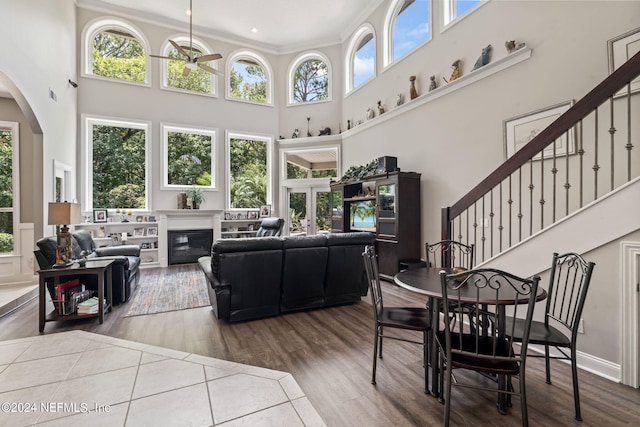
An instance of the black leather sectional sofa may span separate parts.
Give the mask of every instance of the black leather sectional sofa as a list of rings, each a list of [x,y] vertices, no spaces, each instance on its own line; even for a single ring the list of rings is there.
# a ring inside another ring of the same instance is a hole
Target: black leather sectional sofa
[[[125,245],[96,248],[92,236],[85,230],[80,230],[72,233],[72,247],[74,259],[80,259],[82,251],[86,252],[88,258],[98,257],[115,260],[112,266],[112,288],[113,304],[119,304],[127,301],[136,287],[139,279],[140,249],[139,245]],[[52,236],[40,239],[36,243],[38,249],[34,253],[40,268],[49,268],[56,260],[57,237]],[[97,283],[92,282],[93,276],[85,276],[87,286],[91,289],[97,289]]]
[[[199,263],[209,282],[209,296],[216,318],[234,322],[278,315],[285,312],[357,302],[369,290],[361,254],[365,245],[374,244],[375,234],[359,232],[297,237],[273,237],[230,239],[220,239],[213,244],[211,256],[199,258]]]

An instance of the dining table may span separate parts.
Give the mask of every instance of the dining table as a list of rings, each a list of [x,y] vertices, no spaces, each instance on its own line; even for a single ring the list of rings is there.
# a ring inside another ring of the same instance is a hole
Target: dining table
[[[435,335],[440,327],[441,300],[443,299],[440,272],[443,271],[448,274],[454,273],[454,269],[450,268],[411,268],[397,273],[394,277],[394,283],[401,287],[410,291],[427,297],[427,306],[432,322],[432,328],[428,335],[430,348],[431,382],[429,392],[436,397],[440,397],[438,363],[438,353]],[[516,304],[525,304],[529,302],[529,298],[523,298],[521,294],[517,299],[516,292],[505,288],[497,301],[495,293],[488,289],[486,297],[480,299],[485,299],[488,305],[497,305],[497,315],[501,318],[498,324],[503,325],[507,306]],[[461,288],[460,302],[476,303],[476,291],[475,287],[467,293]],[[544,300],[548,292],[539,286],[535,297],[536,301]],[[504,394],[498,401],[499,410],[504,411]]]

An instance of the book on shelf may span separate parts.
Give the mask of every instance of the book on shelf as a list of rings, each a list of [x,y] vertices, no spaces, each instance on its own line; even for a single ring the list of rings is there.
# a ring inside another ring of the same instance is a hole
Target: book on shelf
[[[55,287],[56,293],[56,307],[59,315],[67,315],[75,313],[75,308],[73,305],[73,300],[72,296],[77,293],[84,291],[85,289],[84,285],[80,283],[79,279],[75,279],[59,284]]]
[[[77,314],[93,314],[98,313],[99,309],[99,301],[97,297],[92,297],[79,303],[77,307]],[[106,307],[106,301],[105,304]]]

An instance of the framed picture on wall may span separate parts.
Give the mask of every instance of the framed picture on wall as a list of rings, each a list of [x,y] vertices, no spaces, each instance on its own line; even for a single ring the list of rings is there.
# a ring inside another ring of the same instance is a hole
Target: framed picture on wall
[[[565,112],[573,105],[573,100],[508,119],[503,122],[505,160],[510,157],[536,137],[542,131]],[[545,159],[552,157],[555,151],[556,157],[575,153],[574,129],[564,134],[553,143],[547,146],[542,153],[533,157],[533,160],[540,160],[543,154]]]
[[[271,216],[271,205],[269,204],[265,204],[267,205],[262,205],[260,208],[260,217],[262,218]]]
[[[107,209],[94,209],[93,212],[93,219],[94,223],[106,223],[107,221],[107,215],[108,217]]]
[[[254,211],[248,211],[247,216],[248,214],[247,219],[252,220],[258,219],[259,217],[259,211],[257,210]]]
[[[143,236],[144,236],[144,228],[134,228],[133,232],[133,236],[138,236],[136,237]]]
[[[148,228],[147,229],[147,236],[157,236],[158,234],[158,228],[156,227],[150,227]]]
[[[608,41],[609,69],[609,73],[611,74],[623,64],[640,51],[640,27],[616,37]],[[637,78],[631,82],[631,93],[636,92],[640,90],[640,77]],[[627,94],[628,90],[627,85],[614,96],[622,96]]]

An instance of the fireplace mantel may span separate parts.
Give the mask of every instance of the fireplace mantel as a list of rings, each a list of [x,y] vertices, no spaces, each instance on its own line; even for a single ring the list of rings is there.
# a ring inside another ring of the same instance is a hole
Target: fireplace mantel
[[[158,221],[159,231],[158,235],[159,257],[160,266],[164,267],[168,266],[168,240],[167,236],[169,230],[184,230],[207,229],[213,229],[213,237],[214,241],[219,235],[220,216],[224,210],[210,209],[160,209],[155,211],[158,216]]]

